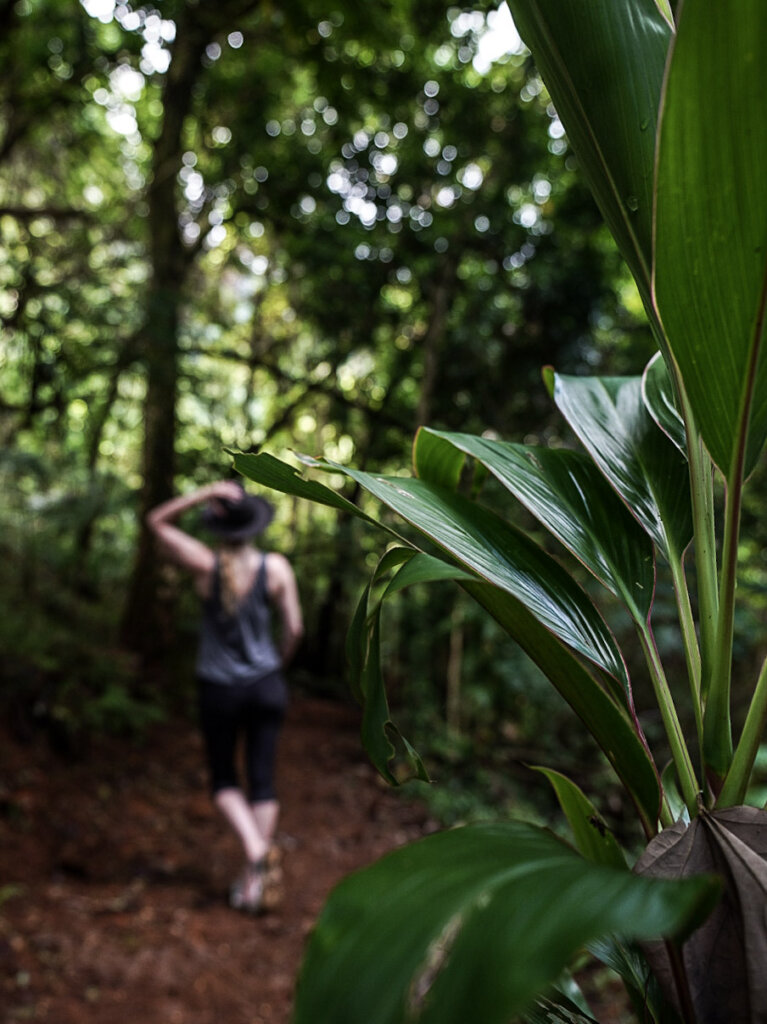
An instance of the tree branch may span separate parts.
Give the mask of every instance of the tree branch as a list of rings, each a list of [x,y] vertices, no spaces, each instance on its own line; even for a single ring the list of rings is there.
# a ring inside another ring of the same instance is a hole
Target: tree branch
[[[412,425],[409,421],[390,412],[384,406],[376,407],[344,392],[339,386],[328,380],[309,380],[305,377],[292,374],[280,367],[277,362],[262,355],[249,358],[232,349],[219,349],[214,352],[198,347],[186,347],[182,350],[184,355],[203,355],[209,358],[218,358],[239,363],[253,369],[263,369],[279,380],[291,386],[302,386],[305,394],[291,404],[293,409],[310,394],[320,394],[354,410],[358,411],[380,423],[386,424],[408,434],[412,433]]]

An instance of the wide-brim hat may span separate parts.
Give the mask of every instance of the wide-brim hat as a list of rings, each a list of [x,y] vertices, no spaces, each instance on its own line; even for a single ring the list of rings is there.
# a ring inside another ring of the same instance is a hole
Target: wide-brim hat
[[[270,523],[274,515],[274,508],[268,501],[260,497],[248,494],[243,490],[242,498],[237,500],[218,498],[203,510],[201,518],[202,524],[207,530],[223,540],[232,541],[245,540],[262,532]]]

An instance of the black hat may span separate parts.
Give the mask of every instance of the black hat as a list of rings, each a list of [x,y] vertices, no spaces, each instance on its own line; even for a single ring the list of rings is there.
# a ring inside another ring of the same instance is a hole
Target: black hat
[[[218,498],[204,509],[201,519],[203,525],[207,530],[226,541],[241,541],[260,533],[270,524],[274,514],[274,507],[263,498],[248,494],[243,490],[242,498],[237,500]]]

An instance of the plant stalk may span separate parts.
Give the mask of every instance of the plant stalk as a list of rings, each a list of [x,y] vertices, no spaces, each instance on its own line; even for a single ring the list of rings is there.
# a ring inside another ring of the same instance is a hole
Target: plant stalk
[[[732,733],[730,713],[730,698],[735,595],[742,489],[742,477],[739,466],[728,482],[726,493],[722,564],[717,627],[717,640],[704,718],[704,751],[706,768],[713,777],[709,780],[715,785],[724,778],[732,761]]]
[[[702,665],[701,687],[704,698],[716,641],[716,627],[718,615],[718,595],[716,541],[714,514],[712,463],[704,447],[684,385],[680,369],[668,347],[665,331],[657,310],[653,310],[652,324],[673,383],[685,429],[687,457],[688,461],[700,624],[700,645]]]
[[[706,773],[713,784],[721,783],[730,768],[732,757],[732,731],[730,717],[730,700],[735,594],[737,582],[737,562],[742,502],[751,413],[755,402],[755,391],[758,365],[764,343],[767,324],[767,273],[763,277],[756,321],[750,345],[749,363],[744,376],[744,386],[740,401],[737,443],[727,473],[722,567],[715,657],[709,696],[704,717],[704,752],[706,756]]]
[[[679,780],[682,795],[691,817],[697,814],[699,786],[673,700],[654,640],[649,630],[642,630],[639,635],[647,662],[669,745]]]
[[[750,704],[742,732],[739,740],[728,772],[716,803],[717,807],[735,806],[744,803],[749,780],[767,721],[767,657],[762,666]]]
[[[690,481],[698,596],[701,662],[701,696],[705,700],[708,689],[716,647],[719,599],[718,594],[716,541],[714,515],[713,474],[711,461],[704,448],[683,388],[678,386],[687,439],[687,450]]]
[[[694,621],[681,559],[670,559],[680,617],[701,754],[703,759],[703,705],[708,689],[717,643],[717,626],[719,605],[712,463],[703,445],[685,389],[679,368],[669,351],[666,362],[673,382],[685,428],[689,474],[698,598],[700,645],[694,642]],[[656,331],[665,343],[665,332],[657,312],[653,321]]]
[[[701,692],[701,658],[695,631],[695,625],[686,578],[682,561],[670,552],[670,565],[676,597],[689,680],[699,748],[702,756],[703,730],[703,722]]]

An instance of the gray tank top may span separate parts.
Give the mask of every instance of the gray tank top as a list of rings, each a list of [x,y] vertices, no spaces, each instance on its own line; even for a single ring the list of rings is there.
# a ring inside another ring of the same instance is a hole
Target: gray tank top
[[[215,565],[210,596],[203,603],[203,612],[196,667],[198,677],[207,681],[225,684],[237,684],[254,682],[281,668],[281,659],[272,637],[266,578],[266,556],[263,555],[253,586],[238,605],[233,614],[228,614],[221,604],[220,566],[217,558]]]

